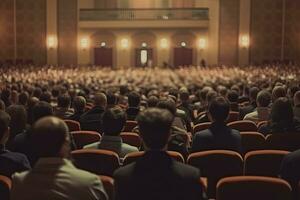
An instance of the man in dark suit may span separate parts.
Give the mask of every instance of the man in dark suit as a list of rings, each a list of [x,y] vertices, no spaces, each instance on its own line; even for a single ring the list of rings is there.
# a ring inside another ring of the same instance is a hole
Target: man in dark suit
[[[222,97],[218,97],[212,101],[209,107],[208,115],[212,122],[213,122],[209,129],[204,130],[197,133],[194,137],[191,151],[196,152],[208,150],[230,150],[238,152],[241,152],[241,137],[239,131],[231,129],[226,125],[226,121],[229,113],[230,107],[228,102]]]
[[[294,98],[294,108],[293,106],[294,117],[295,119],[300,121],[300,91],[297,91],[295,94],[293,100]]]
[[[9,177],[16,172],[21,172],[30,169],[30,165],[28,160],[26,156],[20,153],[11,152],[5,149],[5,145],[9,137],[9,129],[8,125],[9,125],[10,118],[8,114],[2,111],[0,111],[0,175],[4,176]]]
[[[286,155],[282,162],[280,173],[280,177],[284,179],[289,182],[293,189],[293,195],[295,200],[298,199],[299,199],[299,193],[298,184],[300,180],[300,150],[296,150],[298,151],[295,151]]]
[[[170,137],[170,131],[174,116],[168,111],[164,109],[150,108],[137,117],[141,136],[143,140],[146,153],[136,162],[119,169],[114,174],[116,194],[116,200],[161,200],[171,199],[174,200],[199,200],[203,199],[203,191],[199,180],[200,178],[200,173],[198,169],[183,164],[173,160],[166,152],[167,144]]]
[[[102,118],[106,108],[107,104],[107,99],[105,94],[103,93],[99,93],[95,95],[94,100],[94,107],[90,110],[84,114],[80,117],[80,122],[82,130],[96,131],[100,133],[104,132],[103,131],[102,122]]]
[[[82,96],[78,96],[74,98],[73,102],[74,114],[69,117],[70,121],[71,120],[79,121],[81,116],[84,114],[86,105],[86,99]]]
[[[130,92],[128,95],[128,107],[126,111],[127,116],[127,120],[129,120],[134,121],[139,113],[140,111],[140,103],[141,99],[140,94],[139,94],[136,92]]]

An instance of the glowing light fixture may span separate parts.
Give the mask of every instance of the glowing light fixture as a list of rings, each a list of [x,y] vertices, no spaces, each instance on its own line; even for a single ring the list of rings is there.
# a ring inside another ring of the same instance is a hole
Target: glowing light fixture
[[[240,44],[242,48],[248,48],[250,44],[250,40],[248,35],[242,35],[240,39]]]
[[[168,46],[168,40],[164,38],[160,40],[160,45],[162,49],[166,49]]]
[[[146,46],[147,48],[147,43],[145,42],[143,42],[141,46],[145,48]]]
[[[57,40],[55,36],[49,36],[47,39],[47,46],[49,49],[53,49],[57,47]]]
[[[181,47],[186,47],[187,46],[186,42],[181,42]]]
[[[80,42],[80,47],[84,50],[88,49],[89,47],[89,39],[87,38],[82,38]]]
[[[206,39],[202,38],[200,40],[199,38],[199,42],[198,46],[199,44],[199,49],[201,50],[205,49],[207,44],[206,43]]]
[[[121,40],[121,46],[123,49],[127,49],[129,46],[129,40],[125,38]]]
[[[148,55],[147,50],[142,50],[141,53],[141,64],[144,65],[146,64],[148,59]]]
[[[106,42],[101,42],[100,46],[103,47],[107,46],[106,45]]]

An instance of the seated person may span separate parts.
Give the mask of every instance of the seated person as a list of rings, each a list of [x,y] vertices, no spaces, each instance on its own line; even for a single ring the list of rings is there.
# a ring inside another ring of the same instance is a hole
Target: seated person
[[[293,110],[294,114],[294,118],[298,120],[299,122],[300,120],[300,91],[297,91],[294,96],[294,105]]]
[[[139,150],[135,147],[131,146],[122,142],[122,137],[121,139],[120,134],[124,128],[124,127],[126,123],[126,115],[124,111],[120,108],[118,107],[114,107],[116,108],[111,108],[106,111],[103,116],[103,130],[104,132],[102,136],[100,141],[89,145],[87,145],[83,148],[102,149],[108,150],[116,152],[119,156],[120,158],[124,158],[126,154],[137,151]]]
[[[230,106],[230,111],[235,112],[239,112],[239,106],[238,102],[239,96],[238,92],[234,90],[230,90],[227,95],[227,98],[229,102]]]
[[[270,119],[267,124],[259,128],[258,132],[259,132],[265,135],[272,134],[283,133],[287,133],[300,132],[300,123],[299,121],[294,119],[294,115],[293,110],[291,103],[287,97],[280,97],[273,103],[271,108]]]
[[[200,171],[194,167],[183,164],[172,159],[166,152],[168,142],[170,135],[170,131],[173,121],[174,116],[168,111],[164,109],[150,108],[139,114],[137,118],[140,130],[140,134],[144,143],[144,147],[146,151],[144,155],[134,163],[128,165],[117,170],[114,175],[115,185],[115,200],[141,200],[167,199],[182,200],[199,200],[203,199],[203,189],[200,183]]]
[[[269,120],[270,110],[269,106],[271,102],[271,95],[268,91],[264,90],[260,92],[259,93],[257,96],[257,103],[258,107],[252,112],[248,114],[244,117],[244,120],[248,120],[252,121],[256,123],[261,121],[265,121]]]
[[[128,107],[126,111],[127,117],[128,120],[135,121],[136,116],[137,116],[140,111],[140,105],[141,99],[140,95],[136,92],[132,92],[128,94]]]
[[[249,92],[249,98],[250,102],[249,102],[250,104],[242,108],[240,108],[240,112],[239,115],[240,119],[242,119],[248,114],[255,111],[255,110],[257,106],[257,101],[256,103],[257,97],[257,96],[260,90],[256,87],[252,87]]]
[[[30,171],[15,174],[12,179],[11,200],[55,199],[66,200],[70,199],[75,200],[89,199],[92,200],[106,200],[107,196],[104,190],[102,183],[96,175],[90,173],[76,168],[68,158],[70,157],[70,140],[67,126],[62,120],[52,117],[46,117],[37,121],[33,127],[32,142],[33,147],[39,158],[33,169]]]
[[[103,131],[102,122],[102,118],[104,113],[107,106],[107,98],[105,94],[103,93],[98,93],[94,95],[93,103],[94,107],[82,115],[81,115],[80,119],[81,129],[83,130],[96,131],[100,133],[104,132]]]
[[[226,125],[226,121],[228,117],[230,108],[229,103],[222,97],[218,97],[213,100],[209,106],[208,111],[208,115],[212,122],[210,128],[196,133],[193,139],[192,145],[191,152],[196,152],[210,150],[230,150],[238,152],[241,152],[241,137],[239,131],[231,129]]]
[[[79,121],[81,116],[84,114],[86,105],[86,99],[82,96],[78,96],[74,98],[73,102],[74,114],[69,117],[70,121],[71,120]]]
[[[4,176],[9,177],[16,172],[21,172],[30,169],[30,165],[28,160],[26,156],[20,153],[11,152],[7,150],[6,151],[5,145],[9,137],[10,132],[9,129],[9,124],[10,118],[8,114],[3,111],[0,111],[0,175]]]
[[[299,199],[299,189],[298,184],[300,180],[300,150],[296,150],[298,151],[295,151],[286,155],[282,162],[280,173],[280,177],[284,179],[289,182],[293,190],[293,196],[295,200],[298,199]]]
[[[71,103],[71,99],[69,95],[65,94],[64,95],[60,95],[57,100],[57,106],[54,111],[54,115],[62,119],[67,119],[74,114],[73,110],[71,109],[70,108]]]

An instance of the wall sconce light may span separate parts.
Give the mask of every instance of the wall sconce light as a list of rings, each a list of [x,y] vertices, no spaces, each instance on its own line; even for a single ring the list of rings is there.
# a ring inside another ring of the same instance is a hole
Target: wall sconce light
[[[187,46],[186,42],[181,42],[181,47],[186,47]]]
[[[102,47],[106,47],[106,42],[101,42],[100,46]]]
[[[87,50],[89,47],[89,39],[87,38],[82,38],[80,42],[80,46],[82,50]]]
[[[48,49],[55,49],[57,46],[57,40],[55,36],[49,36],[47,39],[47,45]]]
[[[204,50],[206,48],[207,44],[206,39],[202,38],[198,40],[200,41],[199,42],[198,45],[200,50]]]
[[[148,47],[147,46],[147,43],[146,42],[142,42],[141,46],[144,48]]]
[[[242,36],[241,36],[240,40],[240,44],[242,48],[248,48],[250,44],[250,40],[248,35],[244,35]]]
[[[160,40],[160,45],[162,49],[164,49],[168,48],[168,40],[164,38]]]
[[[121,40],[121,46],[123,49],[127,49],[129,46],[129,40],[125,38]]]

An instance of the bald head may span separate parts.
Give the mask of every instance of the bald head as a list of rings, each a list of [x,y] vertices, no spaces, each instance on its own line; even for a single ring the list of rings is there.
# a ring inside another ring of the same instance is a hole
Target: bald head
[[[105,108],[107,104],[107,98],[105,94],[103,93],[97,93],[96,95],[95,93],[94,100],[94,105],[96,106],[100,106]]]
[[[294,105],[296,106],[300,105],[300,91],[297,91],[294,96]]]
[[[61,157],[66,152],[62,152],[64,145],[69,145],[69,131],[67,126],[64,121],[58,118],[52,117],[44,117],[36,122],[33,127],[32,141],[35,152],[39,157]]]

